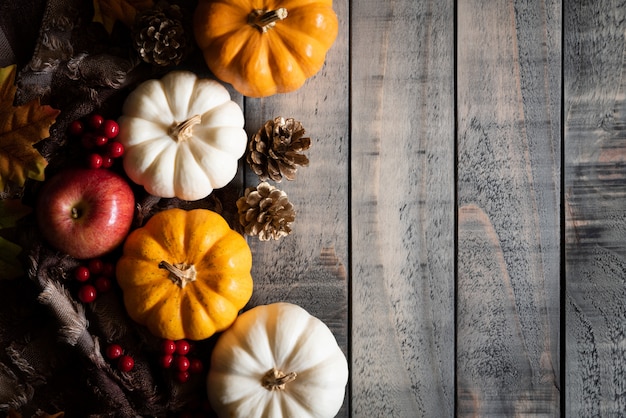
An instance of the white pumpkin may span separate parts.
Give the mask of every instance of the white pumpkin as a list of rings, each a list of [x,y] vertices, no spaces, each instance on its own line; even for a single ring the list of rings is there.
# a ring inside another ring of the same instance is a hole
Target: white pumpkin
[[[219,417],[270,418],[274,417],[321,418],[333,418],[342,406],[348,377],[348,366],[346,358],[328,327],[321,321],[297,305],[282,302],[254,307],[240,315],[231,327],[220,336],[214,348],[211,359],[211,365],[207,379],[207,391],[211,405]]]
[[[200,78],[188,71],[172,71],[162,78],[145,81],[133,90],[126,99],[119,119],[120,131],[117,139],[125,146],[123,166],[130,179],[145,188],[148,193],[161,197],[177,197],[184,200],[197,200],[206,197],[215,189],[223,187],[231,181],[237,172],[238,160],[246,150],[247,136],[244,129],[244,115],[239,105],[232,101],[226,88],[215,80]]]

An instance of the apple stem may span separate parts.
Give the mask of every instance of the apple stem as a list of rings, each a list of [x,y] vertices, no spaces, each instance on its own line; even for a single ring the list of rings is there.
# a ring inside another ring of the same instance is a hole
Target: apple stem
[[[71,216],[73,219],[77,219],[80,218],[81,214],[79,210],[75,207],[72,207],[71,212]]]
[[[161,261],[158,266],[159,268],[167,270],[170,273],[168,277],[171,281],[183,289],[188,283],[195,281],[197,272],[193,264],[177,263],[173,265],[165,261]]]

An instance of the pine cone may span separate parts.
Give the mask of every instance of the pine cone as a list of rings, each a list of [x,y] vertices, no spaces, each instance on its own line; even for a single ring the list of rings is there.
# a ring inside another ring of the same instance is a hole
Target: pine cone
[[[301,123],[291,118],[278,117],[273,120],[267,121],[261,129],[251,139],[246,159],[252,169],[262,181],[270,179],[279,183],[283,177],[294,181],[298,165],[307,166],[310,160],[300,152],[308,150],[311,144],[310,138],[304,137],[305,131]]]
[[[185,55],[187,47],[187,37],[183,25],[183,13],[178,5],[167,5],[143,11],[137,15],[132,31],[134,47],[145,62],[159,66],[177,65],[181,62]]]
[[[243,197],[240,197],[236,203],[238,210],[239,220],[246,234],[252,236],[257,236],[262,241],[267,241],[271,239],[277,240],[282,237],[288,235],[291,231],[291,225],[295,219],[295,211],[293,206],[288,200],[287,194],[266,182],[262,182],[256,187],[247,188]]]

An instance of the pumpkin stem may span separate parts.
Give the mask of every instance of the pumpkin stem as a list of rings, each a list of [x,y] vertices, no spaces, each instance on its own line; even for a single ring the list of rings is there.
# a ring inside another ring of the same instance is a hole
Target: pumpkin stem
[[[275,368],[271,368],[263,377],[262,380],[262,386],[270,391],[277,390],[284,390],[287,383],[291,382],[295,380],[297,376],[297,372],[291,372],[287,374]]]
[[[286,8],[277,8],[279,9],[267,11],[258,9],[253,11],[249,16],[248,20],[249,24],[253,25],[263,33],[267,32],[271,28],[275,26],[276,22],[284,19],[287,17],[288,13]]]
[[[168,270],[170,274],[168,276],[171,281],[183,289],[187,284],[196,280],[196,270],[193,264],[188,265],[184,263],[176,263],[173,265],[165,261],[161,261],[158,266],[159,268]]]
[[[178,142],[183,141],[191,138],[193,131],[193,126],[201,122],[201,115],[195,115],[180,123],[176,123],[171,127],[169,131],[169,135],[174,138]]]

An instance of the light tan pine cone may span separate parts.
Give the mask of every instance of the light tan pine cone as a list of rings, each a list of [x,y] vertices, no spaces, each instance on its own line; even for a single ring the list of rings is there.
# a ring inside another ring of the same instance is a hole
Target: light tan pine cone
[[[277,240],[291,233],[291,226],[295,219],[295,211],[291,202],[289,202],[287,194],[266,182],[262,182],[257,187],[250,187],[246,189],[244,195],[237,200],[236,204],[238,209],[239,221],[244,228],[246,234],[252,236],[257,236],[262,241],[267,241],[271,239]]]
[[[246,159],[251,168],[259,177],[263,181],[270,179],[280,183],[283,177],[289,180],[294,180],[297,170],[297,166],[305,166],[309,165],[309,159],[302,152],[310,149],[311,141],[310,137],[304,137],[305,131],[301,123],[292,118],[278,117],[272,120],[267,121],[264,125],[250,140]]]

